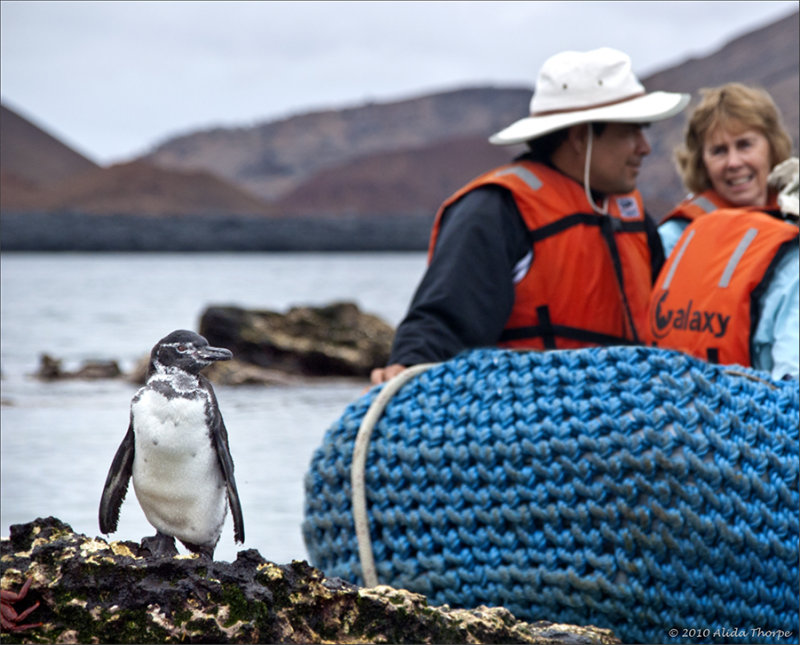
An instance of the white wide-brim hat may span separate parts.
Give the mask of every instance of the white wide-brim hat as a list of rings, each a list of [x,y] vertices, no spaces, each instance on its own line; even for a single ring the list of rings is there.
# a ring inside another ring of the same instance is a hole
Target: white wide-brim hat
[[[543,65],[538,76],[530,106],[530,116],[521,119],[491,136],[489,140],[494,145],[510,145],[524,142],[573,125],[592,122],[646,123],[666,119],[682,111],[690,101],[690,94],[658,91],[647,93],[632,71],[630,58],[622,52],[611,48],[601,48],[586,52],[564,51],[551,57]]]

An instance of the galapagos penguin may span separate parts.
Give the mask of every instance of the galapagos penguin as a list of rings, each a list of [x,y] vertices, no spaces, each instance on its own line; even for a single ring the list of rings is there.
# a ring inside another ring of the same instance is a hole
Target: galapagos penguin
[[[213,362],[232,359],[232,353],[227,349],[211,347],[204,337],[188,330],[176,330],[159,341],[151,351],[146,383],[134,396],[131,403],[129,426],[108,472],[99,508],[100,531],[105,534],[116,532],[121,508],[131,477],[137,499],[147,519],[156,529],[156,535],[142,539],[142,546],[158,557],[177,555],[174,539],[178,538],[189,551],[211,559],[222,530],[228,505],[232,513],[235,541],[244,542],[243,517],[235,480],[227,433],[212,385],[199,371]]]

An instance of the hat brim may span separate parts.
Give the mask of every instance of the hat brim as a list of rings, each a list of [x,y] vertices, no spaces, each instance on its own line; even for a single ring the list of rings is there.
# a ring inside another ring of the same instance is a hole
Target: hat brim
[[[582,123],[597,122],[645,123],[670,118],[681,111],[689,104],[690,94],[657,91],[627,101],[599,107],[523,118],[491,136],[488,141],[495,145],[509,145],[521,143],[564,128]]]

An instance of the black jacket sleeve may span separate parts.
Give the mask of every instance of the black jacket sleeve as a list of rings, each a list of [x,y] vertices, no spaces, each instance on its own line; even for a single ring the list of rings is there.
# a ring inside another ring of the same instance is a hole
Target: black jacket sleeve
[[[513,276],[516,265],[532,251],[526,228],[510,192],[498,186],[484,186],[468,193],[445,211],[433,256],[412,300],[408,313],[397,329],[389,362],[408,366],[424,362],[435,362],[447,360],[467,348],[496,345],[514,304],[514,289]]]

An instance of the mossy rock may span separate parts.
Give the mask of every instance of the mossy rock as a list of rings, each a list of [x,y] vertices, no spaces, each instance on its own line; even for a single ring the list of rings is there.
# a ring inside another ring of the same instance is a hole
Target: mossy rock
[[[429,606],[424,596],[388,587],[365,589],[328,577],[302,560],[281,566],[267,561],[254,549],[240,551],[235,562],[210,562],[195,555],[166,558],[145,557],[135,542],[108,542],[75,533],[70,526],[52,517],[10,527],[10,537],[1,540],[2,589],[18,591],[29,577],[33,580],[26,597],[14,605],[19,613],[36,602],[40,604],[24,622],[42,624],[35,628],[3,634],[3,643],[170,643],[174,642],[235,643],[479,643],[484,642],[602,644],[619,643],[609,630],[544,623],[520,623],[506,609],[481,607],[473,610]]]

